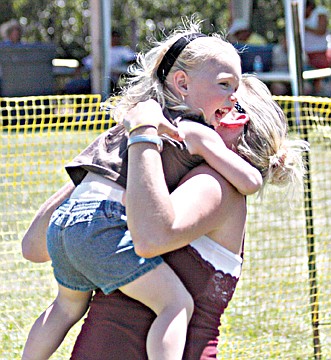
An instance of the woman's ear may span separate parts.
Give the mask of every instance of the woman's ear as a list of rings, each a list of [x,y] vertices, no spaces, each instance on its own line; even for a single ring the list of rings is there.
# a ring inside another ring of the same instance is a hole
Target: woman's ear
[[[175,88],[180,94],[184,96],[187,95],[188,89],[188,83],[189,79],[187,74],[186,72],[182,70],[179,70],[175,72],[173,76],[173,84]]]

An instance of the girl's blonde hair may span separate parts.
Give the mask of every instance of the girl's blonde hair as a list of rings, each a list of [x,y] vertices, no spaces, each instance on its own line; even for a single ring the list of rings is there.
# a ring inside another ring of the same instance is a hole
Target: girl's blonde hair
[[[160,42],[155,40],[151,43],[154,45],[146,54],[138,54],[136,64],[129,69],[130,76],[122,93],[121,99],[116,108],[113,116],[117,122],[121,122],[125,113],[139,102],[154,99],[164,108],[181,111],[189,112],[190,110],[185,104],[183,100],[177,96],[171,89],[167,81],[162,84],[157,76],[157,70],[164,56],[171,46],[180,38],[195,33],[201,33],[200,23],[193,20],[183,21],[183,27],[173,31],[172,34]],[[224,54],[232,54],[239,57],[236,49],[230,43],[226,41],[217,33],[193,40],[183,49],[171,68],[169,74],[182,70],[188,73],[200,66],[207,60],[222,56]]]
[[[239,139],[237,149],[238,153],[260,171],[264,180],[263,185],[268,183],[276,185],[284,185],[301,183],[304,177],[305,169],[301,152],[309,150],[309,145],[306,141],[300,140],[289,139],[287,131],[287,123],[284,113],[276,101],[273,100],[272,95],[266,85],[253,75],[243,75],[239,89],[237,93],[238,102],[243,108],[250,119],[246,130]]]
[[[308,149],[308,143],[300,140],[288,140],[287,135],[287,128],[284,113],[274,100],[266,85],[253,76],[243,76],[242,83],[238,92],[239,103],[245,109],[250,120],[246,134],[241,136],[238,143],[238,153],[260,171],[265,183],[280,185],[301,182],[303,178],[304,168],[301,152]],[[125,113],[138,103],[150,99],[154,99],[164,108],[180,111],[190,112],[183,99],[179,98],[171,89],[167,81],[162,84],[157,75],[158,68],[163,58],[172,45],[180,38],[195,33],[201,33],[200,22],[191,19],[183,22],[183,28],[174,30],[171,35],[161,42],[153,41],[154,46],[145,54],[138,54],[136,64],[129,69],[130,76],[122,92],[120,100],[112,114],[116,122],[122,122]],[[170,70],[169,74],[182,70],[188,73],[197,68],[207,60],[217,58],[226,53],[235,56],[239,56],[237,50],[219,34],[214,33],[207,37],[198,38],[190,42],[180,53]]]

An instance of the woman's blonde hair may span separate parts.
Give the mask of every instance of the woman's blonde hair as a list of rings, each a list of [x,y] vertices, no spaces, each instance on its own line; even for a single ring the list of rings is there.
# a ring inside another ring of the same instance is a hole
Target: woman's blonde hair
[[[289,139],[287,129],[287,123],[284,113],[276,101],[274,101],[268,87],[261,81],[253,75],[243,75],[237,94],[238,101],[250,119],[246,130],[239,139],[237,148],[238,154],[244,158],[261,172],[263,179],[263,184],[269,183],[276,185],[284,185],[301,183],[304,177],[305,169],[301,152],[309,150],[309,144],[305,141],[298,139]]]
[[[189,112],[190,110],[185,104],[183,100],[177,96],[171,89],[167,81],[162,84],[157,75],[158,68],[163,58],[172,45],[179,39],[194,34],[201,34],[201,22],[190,20],[183,21],[183,27],[175,30],[166,38],[162,41],[152,41],[153,47],[145,54],[138,54],[136,64],[129,68],[129,78],[126,85],[123,90],[121,99],[115,110],[114,115],[116,121],[121,122],[124,114],[138,103],[150,99],[154,99],[164,108]],[[202,37],[190,42],[181,52],[170,69],[169,75],[179,70],[183,70],[188,73],[202,64],[207,60],[222,56],[224,53],[239,56],[236,49],[228,42],[223,39],[221,35],[214,33],[209,36]]]

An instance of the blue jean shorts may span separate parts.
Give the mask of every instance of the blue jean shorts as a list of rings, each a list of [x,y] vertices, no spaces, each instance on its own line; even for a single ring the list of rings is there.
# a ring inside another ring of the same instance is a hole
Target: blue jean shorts
[[[133,281],[147,272],[153,269],[163,262],[162,257],[143,258],[136,255],[130,232],[128,231],[124,207],[120,203],[107,200],[88,200],[66,199],[52,215],[47,233],[47,245],[49,254],[51,258],[55,277],[59,284],[74,290],[89,291],[99,288],[107,295],[120,287]]]

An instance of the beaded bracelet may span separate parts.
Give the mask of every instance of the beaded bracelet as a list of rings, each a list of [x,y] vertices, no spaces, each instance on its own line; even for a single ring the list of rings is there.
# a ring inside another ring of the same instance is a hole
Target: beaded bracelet
[[[152,143],[157,145],[157,148],[160,153],[162,152],[163,148],[163,143],[162,139],[158,136],[146,135],[136,135],[138,136],[133,136],[128,139],[127,148],[136,143],[141,143],[143,142],[148,143]]]
[[[140,128],[144,128],[145,127],[149,128],[153,128],[157,130],[157,127],[155,125],[149,124],[139,124],[135,126],[131,128],[130,127],[129,134],[130,136],[132,132]]]

